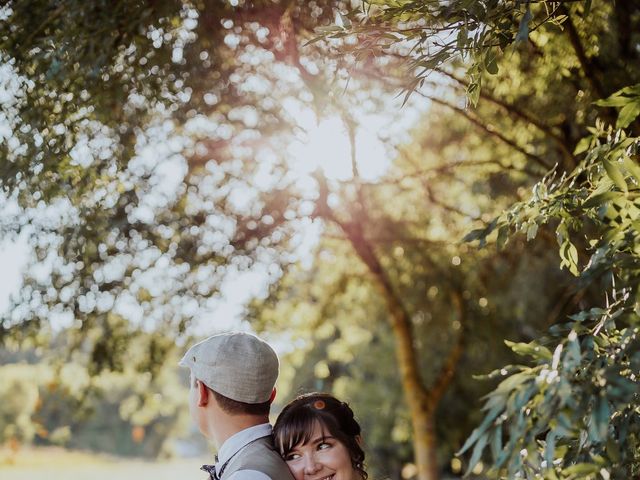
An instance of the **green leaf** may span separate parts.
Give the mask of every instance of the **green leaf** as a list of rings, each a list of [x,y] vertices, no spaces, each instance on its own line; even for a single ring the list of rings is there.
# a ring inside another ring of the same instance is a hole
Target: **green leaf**
[[[496,59],[494,58],[493,60],[486,64],[486,66],[487,72],[492,75],[493,75],[497,74],[499,70]]]
[[[619,90],[619,93],[622,94],[630,96],[640,96],[640,83],[634,85],[625,87],[623,89]]]
[[[514,374],[502,381],[494,391],[493,394],[506,394],[510,393],[524,383],[530,380],[535,376],[529,371],[524,371],[519,373]]]
[[[344,28],[351,28],[352,24],[350,20],[347,16],[340,12],[336,15],[336,24],[341,27]]]
[[[564,351],[563,366],[566,370],[571,371],[578,367],[582,358],[579,342],[578,343],[576,332],[572,331],[569,335],[569,340]]]
[[[509,229],[508,225],[504,225],[499,228],[496,242],[497,248],[500,251],[504,250],[509,238],[508,233],[509,235]]]
[[[526,343],[518,343],[505,340],[505,344],[510,348],[516,353],[520,355],[527,355],[539,360],[552,360],[552,354],[550,350],[543,346],[539,345],[534,342]]]
[[[627,192],[628,188],[625,180],[623,175],[620,170],[616,162],[613,162],[607,159],[603,159],[603,165],[609,178],[616,184],[622,191]]]
[[[602,99],[595,102],[596,105],[600,106],[621,108],[616,124],[616,128],[627,128],[640,114],[640,84],[637,85],[626,87],[616,92],[606,99]]]
[[[481,435],[486,432],[490,425],[504,408],[504,405],[496,405],[491,409],[485,417],[483,421],[472,433],[467,439],[462,447],[455,455],[461,455],[471,447],[477,441],[481,438]],[[484,441],[486,445],[486,436]]]
[[[562,247],[565,242],[569,240],[569,234],[567,224],[565,221],[561,221],[556,229],[556,235],[557,241],[559,246]]]
[[[503,447],[502,442],[502,427],[498,426],[493,433],[491,437],[491,452],[495,462],[499,458]]]
[[[578,463],[567,468],[562,471],[566,475],[576,475],[578,476],[583,475],[594,474],[600,471],[600,467],[598,465],[590,463]]]
[[[623,159],[623,164],[624,166],[634,178],[640,184],[640,166],[635,162],[628,156],[624,154]]]
[[[466,243],[481,239],[481,238],[485,237],[488,233],[486,228],[481,228],[479,229],[475,229],[473,230],[463,237],[462,241]]]
[[[640,99],[636,98],[635,101],[626,104],[621,110],[618,117],[616,124],[616,128],[625,128],[629,126],[635,119],[640,113]]]
[[[313,44],[317,42],[325,39],[325,37],[324,35],[320,35],[313,38],[312,38],[303,44],[303,46],[307,46]]]
[[[578,143],[574,151],[574,155],[578,155],[586,151],[590,148],[592,140],[592,137],[583,137]]]
[[[533,396],[539,389],[535,383],[531,382],[525,388],[521,388],[516,391],[514,395],[511,396],[510,401],[510,411],[521,411]]]
[[[315,32],[323,34],[342,32],[343,30],[342,28],[334,25],[330,25],[332,26],[324,26],[316,27],[314,30]]]
[[[628,97],[620,95],[616,92],[611,96],[606,99],[602,99],[595,102],[596,105],[606,107],[621,107],[625,106],[633,100]]]
[[[483,451],[488,441],[488,435],[482,435],[476,443],[472,453],[472,455],[467,468],[465,475],[468,475],[473,469],[479,461],[481,457]]]
[[[480,93],[480,86],[477,82],[472,82],[468,84],[467,91],[466,90],[467,97],[472,106],[476,106],[478,102]]]
[[[582,205],[583,208],[588,209],[598,207],[610,201],[618,198],[623,195],[619,192],[613,191],[608,191],[606,192],[589,197]]]
[[[556,433],[553,429],[548,432],[545,441],[546,445],[545,446],[544,456],[547,463],[547,468],[552,468],[554,457],[555,451],[556,437]]]
[[[497,52],[495,48],[491,48],[486,53],[484,61],[485,67],[488,73],[494,75],[498,73],[497,56]]]
[[[457,47],[459,50],[463,50],[466,46],[468,38],[468,33],[466,28],[463,24],[458,31],[457,40]]]
[[[621,456],[620,448],[617,442],[612,438],[608,438],[607,442],[606,451],[608,456],[613,463],[617,463],[620,462]]]
[[[578,253],[576,247],[572,243],[567,240],[563,244],[560,249],[560,255],[562,260],[561,267],[567,267],[570,272],[577,277],[579,275],[578,266]]]
[[[569,415],[565,411],[561,411],[557,417],[557,425],[555,431],[557,437],[567,437],[572,436],[576,426]],[[567,395],[571,395],[571,391],[569,387]]]

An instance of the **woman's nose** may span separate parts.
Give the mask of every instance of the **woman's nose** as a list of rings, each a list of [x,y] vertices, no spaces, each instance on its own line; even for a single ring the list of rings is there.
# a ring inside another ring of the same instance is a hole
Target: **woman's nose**
[[[321,465],[317,462],[313,455],[306,455],[304,458],[304,473],[308,475],[312,475],[316,473],[321,469]]]

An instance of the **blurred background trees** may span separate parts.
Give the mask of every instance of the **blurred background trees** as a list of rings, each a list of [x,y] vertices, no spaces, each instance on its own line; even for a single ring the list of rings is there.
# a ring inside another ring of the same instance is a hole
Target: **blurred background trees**
[[[637,145],[639,12],[634,2],[342,2],[25,2],[10,2],[0,10],[3,96],[2,127],[3,238],[29,243],[34,252],[19,294],[0,325],[0,339],[10,352],[31,347],[58,352],[92,379],[83,392],[104,376],[115,382],[99,411],[120,417],[123,429],[139,427],[158,439],[130,452],[156,455],[179,415],[178,397],[165,391],[171,352],[185,343],[229,278],[240,271],[261,271],[268,290],[253,301],[247,313],[252,327],[286,347],[283,401],[300,390],[327,389],[350,400],[364,425],[374,476],[431,479],[466,466],[480,474],[482,457],[499,469],[570,478],[576,464],[589,464],[581,475],[632,475],[634,440],[622,441],[636,423],[634,353],[637,292]],[[44,410],[32,407],[36,383],[17,382],[14,387],[26,400],[6,414],[5,438],[27,440],[56,426],[36,419],[40,410],[62,418],[54,388]],[[347,138],[341,174],[330,170],[333,152],[321,150],[317,164],[290,146],[310,135],[325,118],[341,125],[333,134]],[[514,351],[537,354],[540,365],[507,378],[489,399],[489,414],[465,447],[476,447],[470,461],[452,457],[482,418],[478,399],[513,369],[502,367],[515,359],[502,340],[515,340]],[[389,165],[377,175],[361,139],[374,116],[382,119],[376,133]],[[587,311],[540,344],[526,344],[579,310]],[[219,317],[204,325],[208,334],[225,327]],[[472,376],[499,369],[492,381],[478,382]],[[540,374],[554,371],[565,383],[546,382]],[[623,446],[617,457],[606,448],[608,438]],[[605,421],[616,411],[626,427]],[[163,414],[153,405],[156,394],[162,395]],[[614,394],[604,387],[608,380],[620,385]],[[572,355],[565,372],[557,358]],[[576,358],[575,342],[590,352]],[[151,373],[141,384],[130,380]]]
[[[188,423],[188,407],[184,400],[183,386],[178,382],[175,373],[169,378],[163,378],[152,385],[138,373],[105,373],[91,378],[84,366],[68,363],[59,371],[41,363],[28,365],[22,364],[11,364],[0,366],[3,380],[0,430],[2,443],[16,449],[23,445],[61,446],[123,456],[146,457],[154,458],[176,454],[175,438],[184,434],[185,427]]]

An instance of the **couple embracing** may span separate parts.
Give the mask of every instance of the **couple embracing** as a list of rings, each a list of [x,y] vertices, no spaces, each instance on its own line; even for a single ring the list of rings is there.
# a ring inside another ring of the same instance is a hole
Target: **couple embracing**
[[[267,343],[252,334],[233,332],[213,336],[191,347],[180,361],[180,365],[190,369],[190,411],[201,432],[214,443],[218,452],[215,465],[205,465],[201,468],[208,472],[211,480],[366,480],[367,476],[363,466],[364,453],[361,447],[360,428],[349,406],[331,395],[322,393],[307,394],[294,399],[283,409],[273,427],[269,423],[270,406],[275,397],[275,387],[279,366],[277,355]]]

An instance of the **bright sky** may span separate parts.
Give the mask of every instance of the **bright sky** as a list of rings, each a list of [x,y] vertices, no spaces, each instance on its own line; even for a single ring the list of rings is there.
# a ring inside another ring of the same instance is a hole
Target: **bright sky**
[[[28,250],[24,244],[19,244],[5,241],[0,244],[0,265],[2,268],[2,275],[0,275],[0,315],[8,309],[9,305],[9,296],[18,292],[21,284],[20,280],[24,263],[27,258]]]
[[[312,172],[318,167],[322,169],[326,177],[333,180],[348,180],[352,177],[351,154],[350,143],[345,126],[339,117],[333,116],[323,119],[318,123],[312,112],[305,112],[297,117],[300,126],[306,130],[307,134],[293,142],[289,149],[292,158],[291,167],[300,174],[308,174]],[[391,163],[390,153],[385,145],[379,138],[377,133],[383,130],[388,122],[388,118],[381,115],[367,115],[363,120],[356,133],[356,158],[359,171],[364,180],[375,180],[384,174]]]

